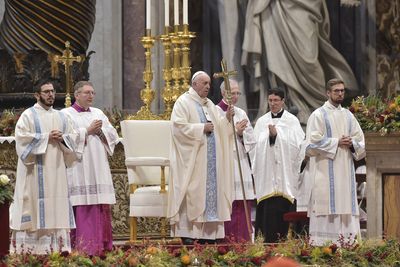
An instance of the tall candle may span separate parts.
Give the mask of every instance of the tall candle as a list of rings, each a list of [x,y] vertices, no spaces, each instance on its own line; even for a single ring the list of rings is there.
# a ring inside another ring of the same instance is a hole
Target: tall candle
[[[174,0],[174,25],[179,25],[179,0]]]
[[[151,0],[146,0],[146,29],[151,29]]]
[[[188,24],[188,0],[183,0],[183,24]]]
[[[169,26],[169,0],[164,0],[164,6],[165,10],[164,8],[165,13],[164,15],[165,21],[165,25],[166,27]]]

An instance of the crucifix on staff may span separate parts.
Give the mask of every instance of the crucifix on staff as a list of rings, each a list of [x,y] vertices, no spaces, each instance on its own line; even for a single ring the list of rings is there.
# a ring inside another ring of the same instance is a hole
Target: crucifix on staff
[[[61,56],[59,55],[55,55],[53,59],[56,63],[62,63],[64,66],[65,70],[66,88],[65,103],[65,107],[70,107],[71,105],[71,100],[70,93],[72,85],[72,79],[71,66],[72,68],[74,62],[81,62],[82,60],[81,56],[74,56],[71,50],[70,49],[70,45],[69,41],[65,41],[65,48],[66,48]]]

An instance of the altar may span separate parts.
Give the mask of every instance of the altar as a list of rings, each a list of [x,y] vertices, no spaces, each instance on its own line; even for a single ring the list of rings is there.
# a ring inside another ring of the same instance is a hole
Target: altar
[[[130,236],[129,215],[129,187],[127,175],[127,171],[125,165],[125,158],[123,142],[122,138],[121,138],[115,149],[113,157],[109,157],[109,161],[115,189],[116,199],[116,204],[112,205],[112,220],[113,236],[114,240],[128,240]],[[6,137],[0,136],[0,174],[4,173],[8,175],[14,185],[15,182],[17,161],[18,160],[15,148],[14,136]],[[160,237],[161,223],[158,218],[138,218],[137,230],[138,238],[149,237]]]

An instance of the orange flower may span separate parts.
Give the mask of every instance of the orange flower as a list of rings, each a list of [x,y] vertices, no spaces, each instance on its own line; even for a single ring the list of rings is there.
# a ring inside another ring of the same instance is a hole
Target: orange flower
[[[189,265],[191,263],[191,259],[189,255],[187,254],[183,255],[181,257],[181,263],[185,265]]]
[[[324,247],[323,249],[322,247],[322,252],[327,255],[331,255],[332,253],[332,249],[329,247]]]
[[[151,247],[148,247],[146,251],[148,255],[149,254],[153,255],[156,254],[158,252],[158,248],[153,246],[149,246]]]

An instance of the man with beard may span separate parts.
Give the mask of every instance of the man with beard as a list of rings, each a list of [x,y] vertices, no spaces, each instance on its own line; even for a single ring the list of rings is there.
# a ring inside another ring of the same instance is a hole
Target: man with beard
[[[307,140],[308,144],[306,152],[308,156],[315,157],[314,165],[309,167],[314,169],[312,177],[304,177],[313,180],[308,213],[310,218],[310,241],[314,245],[322,245],[328,241],[337,242],[340,236],[352,240],[360,235],[359,214],[357,200],[355,175],[353,159],[358,160],[365,156],[365,146],[363,133],[357,120],[351,112],[341,106],[344,98],[345,89],[344,82],[338,79],[332,79],[327,82],[326,91],[328,98],[324,105],[313,112],[310,117],[307,124]]]
[[[75,102],[72,106],[62,110],[72,119],[75,130],[79,132],[85,143],[83,153],[77,162],[73,167],[68,169],[68,178],[70,195],[76,221],[76,230],[72,230],[71,235],[72,247],[85,252],[89,255],[97,255],[106,250],[112,250],[111,204],[115,204],[115,195],[111,173],[108,160],[108,155],[112,156],[115,146],[118,142],[118,134],[102,110],[92,107],[95,96],[95,91],[91,82],[87,81],[80,81],[75,84],[74,89]]]
[[[46,254],[53,250],[71,250],[69,233],[70,229],[75,227],[74,219],[68,193],[66,166],[70,166],[75,159],[75,149],[83,148],[83,142],[77,144],[78,136],[74,131],[70,120],[62,113],[52,108],[55,98],[55,90],[53,84],[48,80],[35,87],[35,96],[37,103],[23,112],[17,123],[15,133],[16,149],[18,157],[17,174],[14,196],[14,200],[10,208],[10,226],[12,230],[12,243],[11,252],[20,253],[25,250],[33,254]]]

